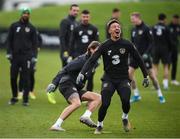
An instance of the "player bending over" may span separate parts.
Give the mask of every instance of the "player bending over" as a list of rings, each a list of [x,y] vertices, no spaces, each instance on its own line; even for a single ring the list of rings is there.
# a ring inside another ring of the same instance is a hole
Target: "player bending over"
[[[73,112],[81,106],[81,101],[88,101],[87,105],[87,109],[84,114],[80,117],[80,121],[90,127],[96,127],[96,124],[92,121],[90,117],[92,113],[97,107],[100,103],[101,102],[101,98],[99,94],[93,92],[87,91],[82,90],[84,83],[81,85],[77,85],[76,83],[76,79],[81,69],[85,63],[89,58],[98,48],[100,44],[100,43],[96,41],[92,41],[89,46],[86,53],[78,57],[66,65],[56,76],[53,80],[51,84],[48,85],[47,90],[48,93],[54,92],[58,86],[59,84],[59,90],[61,93],[65,98],[69,104],[63,111],[60,116],[50,129],[50,130],[59,131],[65,131],[61,126],[64,120]],[[93,73],[94,69],[93,68],[89,68],[88,72],[86,72],[88,77],[89,76]]]

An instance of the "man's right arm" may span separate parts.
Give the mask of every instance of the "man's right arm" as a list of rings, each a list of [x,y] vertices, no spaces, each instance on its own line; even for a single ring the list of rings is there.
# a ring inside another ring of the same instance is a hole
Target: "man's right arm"
[[[148,73],[143,60],[135,46],[132,44],[131,45],[131,49],[130,47],[131,51],[130,49],[131,52],[130,53],[133,57],[138,63],[139,67],[140,67],[143,74],[144,78],[142,85],[145,87],[148,87],[149,83],[148,77]]]
[[[60,80],[61,79],[61,75],[60,72],[61,74],[60,70],[55,77],[53,79],[51,83],[47,86],[46,91],[48,93],[54,92],[57,88]]]
[[[60,26],[60,45],[61,51],[63,54],[66,50],[67,52],[66,40],[65,39],[67,34],[68,28],[68,24],[66,20],[65,19],[61,21]]]
[[[89,69],[91,69],[96,63],[96,62],[101,55],[102,51],[102,44],[99,49],[89,58],[82,68],[78,76],[77,75],[76,84],[82,86],[80,87],[84,86],[85,78],[86,76],[87,78]]]
[[[32,62],[34,63],[35,62],[36,64],[37,60],[38,46],[38,33],[36,28],[34,27],[32,27],[33,32],[32,33]]]
[[[89,69],[91,69],[92,66],[93,68],[96,63],[98,59],[101,55],[102,54],[102,50],[103,46],[101,45],[100,45],[98,50],[90,57],[84,65],[83,68],[82,68],[80,73],[84,75],[86,74]]]
[[[59,83],[61,77],[61,73],[60,75],[61,71],[60,70],[54,78],[53,77],[52,83],[57,87]]]
[[[12,60],[12,52],[13,40],[13,35],[14,37],[13,33],[14,35],[13,29],[13,25],[11,25],[9,29],[7,40],[7,53],[6,57],[10,60]]]
[[[73,56],[73,53],[75,45],[75,41],[77,36],[76,32],[77,28],[75,28],[72,33],[72,35],[70,39],[70,44],[69,42],[70,46],[69,44],[69,50],[68,51],[70,56]]]
[[[147,78],[148,74],[148,73],[143,60],[135,46],[132,44],[131,48],[132,50],[131,49],[131,54],[136,61],[137,61],[140,68],[143,74],[144,78]]]
[[[85,61],[84,57],[79,57],[75,59],[66,65],[62,70],[63,70],[67,72],[67,74],[73,72],[73,71],[77,71],[81,69],[85,63]],[[57,86],[58,85],[62,75],[60,70],[54,78],[53,77],[52,83]]]
[[[55,77],[53,79],[51,83],[47,86],[46,91],[46,92],[50,93],[55,91],[57,89],[59,82],[61,78],[61,71],[59,71]]]
[[[176,47],[176,43],[174,42],[171,34],[170,29],[168,26],[165,31],[166,38],[165,38],[167,41],[169,50],[171,50],[171,49]]]

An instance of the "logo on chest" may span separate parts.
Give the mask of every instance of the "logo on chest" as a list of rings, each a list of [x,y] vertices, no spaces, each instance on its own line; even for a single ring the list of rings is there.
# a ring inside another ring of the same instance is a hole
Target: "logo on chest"
[[[125,48],[120,48],[119,50],[120,54],[125,54],[126,50]]]
[[[108,55],[110,56],[112,51],[113,50],[108,50]]]
[[[132,33],[132,37],[135,37],[136,32],[134,30]]]
[[[87,31],[88,35],[92,35],[93,33],[93,31],[91,30],[89,30]]]
[[[83,32],[84,31],[79,31],[79,36],[81,36]]]
[[[138,33],[138,35],[142,35],[143,34],[143,30],[139,30]]]
[[[74,26],[75,25],[71,24],[70,29],[72,32],[74,30]]]
[[[25,27],[25,32],[28,32],[26,33],[30,32],[30,28],[29,27]]]
[[[17,27],[16,30],[16,32],[20,32],[21,27]]]

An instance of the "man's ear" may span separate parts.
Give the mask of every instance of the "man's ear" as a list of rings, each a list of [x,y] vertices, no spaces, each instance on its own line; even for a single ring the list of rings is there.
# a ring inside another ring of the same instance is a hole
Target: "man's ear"
[[[111,34],[110,28],[109,30],[108,28],[108,33]]]

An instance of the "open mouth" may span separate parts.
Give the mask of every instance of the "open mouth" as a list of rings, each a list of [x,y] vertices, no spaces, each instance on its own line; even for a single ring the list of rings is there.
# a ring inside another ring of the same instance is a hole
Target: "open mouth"
[[[120,30],[116,30],[115,33],[118,34],[120,33]]]
[[[117,37],[118,36],[119,38],[120,34],[120,31],[115,31],[115,36]]]

